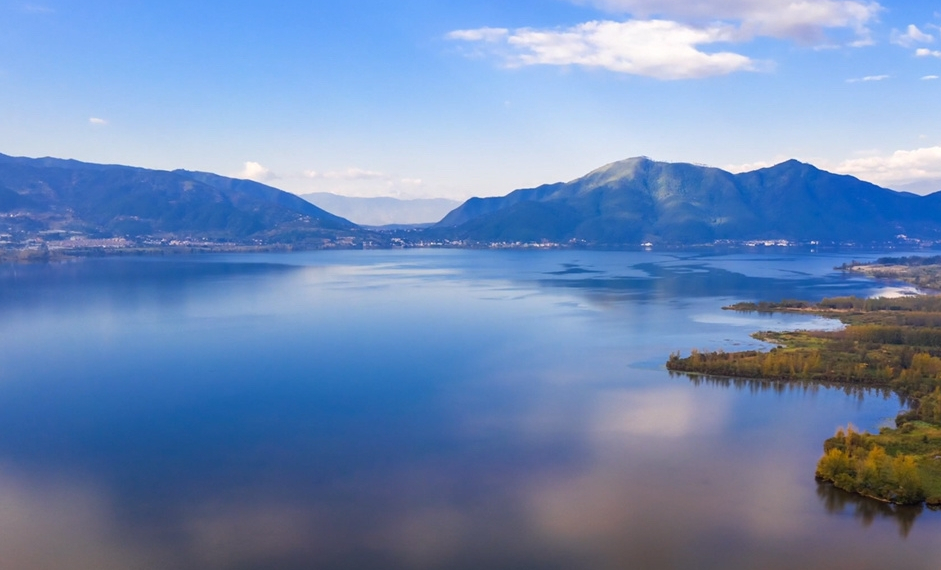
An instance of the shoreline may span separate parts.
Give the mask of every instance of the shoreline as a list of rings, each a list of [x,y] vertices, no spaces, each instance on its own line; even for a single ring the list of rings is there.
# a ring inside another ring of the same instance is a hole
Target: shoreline
[[[290,252],[297,251],[335,251],[425,249],[510,250],[529,251],[558,250],[585,251],[663,252],[689,252],[723,254],[736,253],[817,253],[821,254],[850,252],[871,253],[884,253],[888,251],[900,251],[909,252],[921,249],[897,244],[860,245],[854,244],[818,244],[792,243],[787,245],[743,242],[688,244],[609,244],[530,242],[455,242],[449,241],[409,242],[393,237],[386,241],[365,240],[358,242],[354,240],[330,241],[326,243],[288,243],[246,244],[210,242],[205,244],[190,242],[180,245],[69,247],[57,246],[55,242],[46,242],[39,246],[0,248],[0,264],[57,262],[72,259],[131,256],[156,256],[202,254]],[[866,266],[857,264],[839,268],[848,273],[859,273],[871,278],[887,278],[881,275],[875,276],[867,275],[857,268]],[[941,283],[937,289],[941,293]]]
[[[778,345],[768,351],[702,352],[694,349],[687,358],[672,353],[665,365],[669,372],[807,386],[840,386],[888,392],[899,396],[903,406],[896,419],[896,428],[881,428],[878,434],[858,433],[849,425],[824,442],[824,453],[814,476],[849,492],[895,504],[927,504],[934,509],[941,504],[941,414],[935,414],[935,409],[941,410],[941,297],[928,294],[911,297],[864,299],[854,297],[825,299],[815,304],[802,301],[739,303],[722,309],[749,312],[810,314],[840,320],[845,328],[835,331],[758,331],[751,336]]]

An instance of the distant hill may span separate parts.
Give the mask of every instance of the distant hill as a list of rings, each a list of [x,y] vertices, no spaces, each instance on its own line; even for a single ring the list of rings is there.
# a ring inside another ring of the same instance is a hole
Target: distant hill
[[[941,179],[930,179],[894,186],[892,189],[900,191],[910,192],[918,194],[927,194],[941,191]]]
[[[301,195],[302,198],[324,209],[364,226],[376,226],[422,224],[428,224],[440,221],[445,215],[458,206],[460,202],[447,199],[400,199],[389,197],[377,197],[369,198],[341,196],[336,194],[320,192]]]
[[[118,237],[193,238],[248,243],[294,243],[353,234],[359,230],[355,224],[325,211],[294,195],[253,181],[233,179],[202,172],[152,170],[127,166],[94,164],[51,158],[20,158],[0,155],[0,214],[5,214],[0,232],[33,234],[58,230],[94,237]]]
[[[576,180],[515,191],[503,197],[469,199],[430,230],[433,235],[484,242],[546,240],[556,242],[578,240],[597,245],[638,244],[645,242],[676,244],[708,243],[718,240],[784,239],[802,241],[811,240],[866,243],[892,241],[900,234],[927,239],[941,239],[941,193],[925,196],[888,190],[849,176],[833,174],[794,160],[751,172],[734,174],[720,169],[681,163],[666,163],[638,157],[606,165]]]

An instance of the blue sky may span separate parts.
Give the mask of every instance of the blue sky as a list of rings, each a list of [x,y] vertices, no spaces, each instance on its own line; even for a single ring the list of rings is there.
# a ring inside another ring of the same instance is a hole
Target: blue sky
[[[0,153],[22,156],[53,156],[164,169],[185,168],[253,178],[293,192],[332,191],[346,195],[461,198],[504,194],[516,188],[572,179],[606,163],[637,155],[741,170],[770,165],[792,157],[888,186],[924,192],[941,188],[941,3],[920,1],[800,0],[524,0],[504,1],[360,0],[303,2],[47,1],[0,0]]]

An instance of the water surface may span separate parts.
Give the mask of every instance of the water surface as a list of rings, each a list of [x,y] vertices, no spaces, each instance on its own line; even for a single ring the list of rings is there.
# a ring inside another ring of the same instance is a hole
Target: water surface
[[[467,568],[941,568],[941,514],[921,509],[894,509],[816,484],[812,474],[823,440],[848,421],[870,430],[894,417],[900,406],[895,396],[744,381],[697,379],[667,374],[662,365],[672,350],[761,347],[748,334],[758,329],[832,327],[832,322],[796,315],[741,315],[719,309],[735,301],[868,294],[887,286],[831,271],[849,257],[830,254],[662,254],[649,252],[369,251],[174,258],[89,260],[57,265],[0,266],[0,560],[16,569]]]

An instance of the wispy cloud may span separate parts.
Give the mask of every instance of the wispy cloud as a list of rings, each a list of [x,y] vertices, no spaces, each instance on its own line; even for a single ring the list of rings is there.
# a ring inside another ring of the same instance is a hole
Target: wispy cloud
[[[505,28],[491,28],[486,27],[477,29],[455,31],[448,34],[449,38],[458,40],[471,41],[498,42],[509,36],[509,30]]]
[[[845,80],[847,83],[870,82],[874,82],[883,81],[890,78],[890,75],[873,75],[859,78],[853,78]]]
[[[392,196],[405,198],[424,197],[427,190],[425,183],[421,178],[413,177],[405,177],[393,174],[361,168],[351,167],[346,169],[325,171],[307,170],[301,173],[299,177],[310,181],[307,192],[313,190],[332,192],[349,196],[371,197],[376,196]]]
[[[628,14],[641,18],[660,17],[689,23],[736,22],[743,35],[788,38],[804,43],[818,43],[826,40],[826,30],[845,29],[851,31],[855,38],[849,45],[864,45],[870,42],[869,24],[877,19],[883,8],[878,2],[841,0],[713,0],[691,1],[687,0],[570,0],[577,4],[588,4],[611,12]]]
[[[907,27],[906,32],[893,31],[891,41],[894,43],[903,47],[911,47],[920,43],[931,43],[935,40],[933,36],[920,30],[916,25],[912,24]]]
[[[914,54],[918,57],[934,57],[941,58],[941,50],[931,50],[927,48],[918,48]]]
[[[366,169],[352,167],[342,170],[337,170],[322,172],[314,170],[307,170],[303,172],[303,177],[313,179],[340,180],[389,180],[395,178],[385,173]]]
[[[253,180],[259,182],[264,182],[274,180],[280,177],[277,175],[268,168],[257,162],[251,161],[244,162],[244,168],[235,176],[238,178]]]
[[[342,170],[338,170],[323,172],[312,170],[307,170],[303,172],[302,177],[310,179],[318,179],[340,181],[381,181],[390,183],[417,186],[424,182],[418,178],[404,178],[382,172],[359,168],[351,168],[353,167]]]
[[[91,117],[87,120],[91,125],[98,126],[104,126],[108,124],[108,121],[102,118],[96,117]]]
[[[540,65],[568,66],[572,65],[663,79],[688,79],[724,75],[739,71],[755,71],[763,65],[743,55],[726,51],[710,53],[700,50],[698,46],[735,41],[735,29],[726,25],[716,25],[700,28],[664,20],[632,21],[624,22],[594,21],[563,29],[540,29],[524,28],[511,31],[488,28],[455,31],[448,34],[449,39],[483,43],[509,67]]]
[[[56,12],[53,8],[46,6],[34,4],[25,4],[20,7],[23,12],[38,14],[53,14]]]
[[[931,80],[935,80],[939,79],[939,76],[937,75],[927,75],[925,76],[924,76],[920,79],[927,81]]]
[[[385,180],[391,178],[386,174],[381,172],[358,168],[347,168],[349,169],[338,171],[331,171],[323,174],[324,178],[330,179],[349,180]]]

